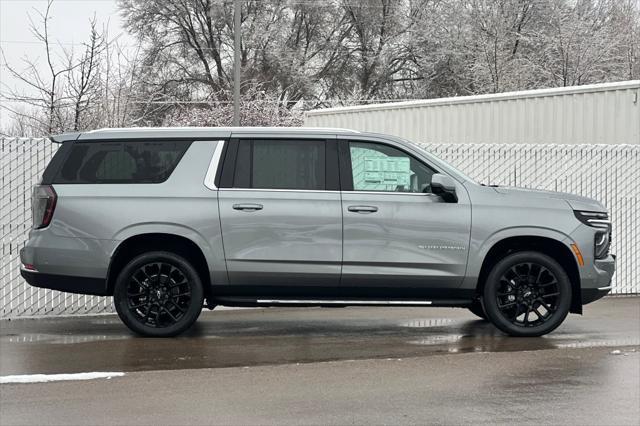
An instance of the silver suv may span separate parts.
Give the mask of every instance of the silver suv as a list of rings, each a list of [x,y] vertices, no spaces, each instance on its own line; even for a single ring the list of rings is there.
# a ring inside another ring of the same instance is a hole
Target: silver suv
[[[276,128],[150,128],[146,129],[107,129],[51,137],[61,145],[33,193],[33,226],[27,246],[21,251],[21,274],[31,285],[75,293],[111,296],[121,320],[136,333],[152,336],[175,336],[191,326],[205,306],[339,306],[356,305],[465,307],[512,336],[540,336],[558,327],[569,312],[582,313],[582,306],[609,293],[615,258],[609,254],[611,227],[605,208],[597,201],[570,194],[481,185],[411,142],[389,136],[334,129]]]

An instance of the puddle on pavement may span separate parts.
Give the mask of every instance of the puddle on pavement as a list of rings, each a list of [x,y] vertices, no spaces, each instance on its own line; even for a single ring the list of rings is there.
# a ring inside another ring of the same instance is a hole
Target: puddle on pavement
[[[624,339],[614,339],[592,340],[573,342],[565,342],[557,343],[556,346],[558,348],[581,348],[604,347],[613,347],[636,346],[640,346],[640,338],[628,338]]]
[[[399,324],[401,327],[416,328],[428,328],[441,326],[445,326],[454,323],[454,320],[446,318],[431,318],[427,319],[418,319],[402,322]]]
[[[408,341],[409,344],[416,345],[434,345],[454,343],[457,342],[464,337],[463,335],[456,334],[452,335],[441,335],[425,336],[425,338],[420,339],[416,340]]]
[[[131,336],[121,335],[123,336],[103,335],[68,335],[52,334],[36,333],[28,334],[7,335],[0,337],[0,343],[36,343],[59,344],[69,344],[86,343],[98,341],[115,340],[127,339]]]

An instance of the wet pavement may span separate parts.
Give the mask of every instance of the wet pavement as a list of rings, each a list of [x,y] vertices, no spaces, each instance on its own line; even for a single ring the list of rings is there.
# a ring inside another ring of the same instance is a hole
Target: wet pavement
[[[487,322],[479,320],[465,309],[441,308],[282,308],[233,310],[204,312],[194,328],[184,336],[172,339],[141,338],[132,335],[115,315],[86,317],[0,321],[0,374],[70,373],[92,371],[134,371],[231,367],[359,359],[417,357],[448,353],[529,351],[568,348],[640,346],[640,298],[608,298],[585,307],[584,316],[572,315],[553,333],[539,338],[512,338],[503,334]]]
[[[609,347],[579,349],[556,349],[541,351],[455,354],[413,358],[364,360],[270,366],[136,372],[108,380],[12,385],[0,385],[1,425],[184,425],[188,424],[271,425],[483,424],[536,425],[638,425],[640,421],[640,352],[624,349],[614,353]]]
[[[463,309],[425,308],[253,309],[204,312],[194,330],[177,339],[151,339],[132,336],[115,316],[0,321],[0,376],[41,373],[126,372],[123,377],[85,381],[0,385],[0,425],[21,424],[445,424],[640,424],[640,298],[607,298],[585,307],[585,316],[570,315],[558,330],[542,338],[510,338]]]

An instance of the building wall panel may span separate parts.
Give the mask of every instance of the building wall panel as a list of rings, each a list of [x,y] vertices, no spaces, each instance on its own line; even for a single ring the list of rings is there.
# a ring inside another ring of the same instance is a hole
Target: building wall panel
[[[640,144],[640,80],[622,82],[476,96],[414,101],[350,107],[313,110],[306,113],[305,125],[315,127],[337,127],[391,134],[422,143],[479,143],[520,144],[552,143],[557,144]]]

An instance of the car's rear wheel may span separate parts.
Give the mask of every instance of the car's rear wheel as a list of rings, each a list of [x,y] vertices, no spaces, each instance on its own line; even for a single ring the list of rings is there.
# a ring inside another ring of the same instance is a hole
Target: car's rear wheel
[[[475,300],[468,308],[470,312],[482,319],[486,320],[487,318],[483,308],[480,300]]]
[[[197,319],[202,309],[204,296],[202,282],[195,268],[184,258],[174,253],[157,251],[139,255],[128,263],[119,274],[114,287],[114,303],[118,314],[122,321],[134,332],[145,336],[156,337],[168,337],[178,335],[190,327]]]
[[[484,289],[484,306],[487,317],[494,325],[507,334],[514,336],[540,336],[551,332],[563,322],[569,311],[571,300],[571,284],[568,276],[560,264],[550,257],[541,253],[528,251],[511,254],[499,261],[492,269],[487,278]]]

